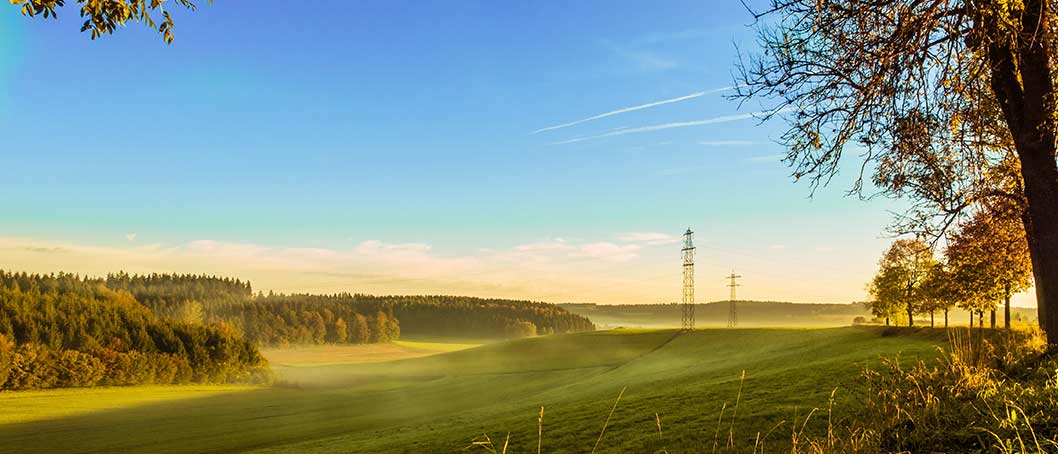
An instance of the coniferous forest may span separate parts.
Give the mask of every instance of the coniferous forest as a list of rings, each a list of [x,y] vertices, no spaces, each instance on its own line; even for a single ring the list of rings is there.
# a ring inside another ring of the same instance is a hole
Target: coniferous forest
[[[100,281],[64,274],[42,276],[0,272],[0,389],[31,389],[104,385],[242,382],[268,380],[267,364],[253,344],[245,340],[229,325],[218,323],[209,325],[178,322],[157,317],[127,292],[105,287]]]
[[[588,318],[571,313],[553,304],[527,301],[436,295],[414,296],[378,296],[344,293],[326,295],[254,293],[249,283],[235,279],[204,276],[157,274],[141,276],[118,273],[108,275],[104,282],[105,287],[127,291],[157,315],[171,319],[190,322],[218,321],[232,324],[250,341],[260,345],[273,346],[297,344],[350,343],[374,343],[395,340],[401,335],[470,337],[475,338],[510,338],[588,331],[596,329]]]
[[[218,383],[268,380],[268,367],[256,347],[314,344],[355,344],[391,342],[403,334],[487,338],[511,338],[595,330],[593,324],[586,318],[547,303],[448,296],[377,296],[343,293],[329,295],[256,293],[247,281],[209,276],[168,274],[134,275],[118,272],[101,279],[64,273],[43,275],[0,271],[0,389],[29,389],[158,383]]]

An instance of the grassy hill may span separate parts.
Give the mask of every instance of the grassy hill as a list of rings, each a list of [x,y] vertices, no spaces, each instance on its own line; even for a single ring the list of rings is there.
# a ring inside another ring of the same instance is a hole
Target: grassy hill
[[[385,362],[289,367],[280,371],[284,387],[142,387],[0,393],[0,452],[318,452],[456,452],[485,431],[501,440],[510,431],[512,453],[535,450],[539,406],[544,406],[543,451],[553,453],[590,451],[619,391],[626,389],[600,445],[600,452],[653,452],[664,447],[671,452],[711,449],[722,405],[727,404],[722,434],[726,432],[744,369],[745,379],[735,430],[736,442],[750,447],[758,433],[777,427],[767,441],[772,450],[788,440],[795,421],[798,427],[813,408],[825,408],[831,392],[837,388],[835,418],[848,410],[846,403],[855,397],[858,371],[882,355],[901,354],[904,359],[936,355],[935,346],[946,339],[942,330],[915,330],[884,338],[876,328],[840,328],[836,329],[763,329],[707,330],[684,334],[669,330],[624,330],[540,337],[485,345],[431,356]],[[809,431],[825,426],[825,412],[809,421]],[[661,420],[663,438],[658,436],[657,417]]]
[[[855,317],[873,318],[870,311],[863,302],[840,304],[818,303],[796,303],[772,301],[736,301],[740,327],[806,327],[851,326]],[[680,327],[681,322],[681,306],[676,304],[604,305],[568,303],[557,305],[572,313],[587,317],[600,328],[627,327],[652,328]],[[727,326],[729,307],[728,300],[697,304],[695,310],[697,326]],[[1035,321],[1037,316],[1035,308],[1012,307],[1012,317],[1018,321]],[[969,313],[954,307],[949,314],[951,325],[968,325]],[[929,314],[916,316],[916,324],[929,325]],[[943,313],[936,313],[936,326],[943,326]],[[1002,313],[997,320],[1001,323]]]

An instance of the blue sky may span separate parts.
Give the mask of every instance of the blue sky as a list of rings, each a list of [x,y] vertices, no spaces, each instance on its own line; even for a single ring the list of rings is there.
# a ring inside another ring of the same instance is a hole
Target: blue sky
[[[674,301],[679,298],[679,250],[671,241],[689,225],[699,233],[699,298],[720,299],[727,295],[720,277],[734,267],[746,277],[745,297],[806,301],[850,301],[864,298],[863,287],[888,240],[880,236],[897,203],[843,198],[853,168],[809,201],[809,186],[792,182],[779,159],[782,124],[722,119],[759,110],[758,105],[739,106],[714,90],[732,86],[736,44],[752,49],[750,18],[739,2],[391,2],[358,2],[352,7],[312,10],[277,1],[242,3],[221,0],[190,15],[174,9],[176,41],[168,47],[152,32],[136,24],[96,42],[80,32],[75,5],[62,9],[59,21],[25,20],[14,6],[0,7],[0,26],[9,38],[0,43],[0,117],[5,140],[0,149],[0,190],[6,202],[0,222],[0,267],[97,273],[105,270],[219,272],[250,277],[259,288],[283,290],[458,293],[606,303]],[[708,93],[549,130],[541,129],[702,92]]]

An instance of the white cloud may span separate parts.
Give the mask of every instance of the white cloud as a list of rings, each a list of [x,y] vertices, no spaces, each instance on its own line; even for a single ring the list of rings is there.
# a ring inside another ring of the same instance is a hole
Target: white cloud
[[[626,262],[638,257],[637,253],[641,247],[635,244],[620,245],[608,242],[594,242],[580,245],[575,253],[570,255],[574,257],[588,257],[610,262]]]
[[[136,238],[138,233],[132,232],[124,234],[127,241],[134,241]]]
[[[330,258],[337,257],[338,253],[334,250],[322,248],[287,248],[282,250],[283,254],[295,257],[314,258]]]
[[[617,237],[620,241],[631,243],[641,243],[652,246],[657,245],[663,245],[676,243],[680,241],[677,237],[665,233],[655,232],[629,232],[618,234]]]
[[[573,250],[576,248],[567,243],[567,241],[561,238],[554,239],[519,245],[514,247],[513,249],[518,252],[545,252],[568,251]]]
[[[269,248],[254,244],[246,243],[225,242],[212,240],[194,240],[186,244],[186,249],[194,254],[209,255],[228,257],[251,257],[269,251]]]
[[[580,243],[558,238],[537,242],[524,244],[513,247],[514,258],[521,259],[529,259],[539,263],[545,263],[560,266],[565,266],[571,263],[575,263],[579,266],[584,266],[583,259],[589,259],[604,262],[626,262],[638,257],[638,251],[645,245],[663,244],[670,239],[651,233],[631,233],[618,236],[635,240],[636,241],[621,240],[628,244],[618,244],[604,241]],[[570,263],[569,258],[581,259]]]
[[[673,98],[650,102],[633,106],[618,109],[591,116],[578,120],[566,123],[546,127],[530,132],[534,134],[564,128],[616,115],[650,108],[697,98],[709,94],[721,92],[733,89],[734,87],[722,87],[722,88],[707,90]],[[618,128],[606,132],[611,132],[618,131],[625,128]]]
[[[306,246],[285,247],[204,239],[170,245],[129,243],[122,246],[99,246],[66,242],[0,236],[0,257],[4,257],[4,266],[31,272],[65,271],[100,276],[120,269],[133,273],[174,272],[233,276],[252,281],[256,290],[294,292],[360,292],[374,294],[456,294],[487,297],[524,298],[547,301],[631,302],[652,301],[669,288],[657,282],[637,282],[636,278],[645,264],[639,253],[646,243],[628,243],[552,238],[511,247],[473,249],[463,254],[448,256],[437,253],[431,245],[417,242],[391,243],[378,240],[362,241],[349,248]],[[659,236],[647,235],[639,239],[662,241]]]
[[[423,243],[387,243],[377,240],[368,240],[359,243],[354,250],[360,253],[370,254],[396,252],[397,253],[411,253],[413,254],[429,252],[433,247]]]

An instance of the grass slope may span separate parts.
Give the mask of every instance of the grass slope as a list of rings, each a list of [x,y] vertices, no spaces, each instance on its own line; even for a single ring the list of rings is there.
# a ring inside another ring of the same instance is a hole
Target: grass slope
[[[769,439],[769,447],[787,440],[795,420],[798,427],[813,407],[825,407],[831,391],[838,387],[836,416],[847,410],[843,403],[855,397],[854,378],[866,362],[901,351],[904,358],[935,354],[935,345],[946,340],[942,330],[921,330],[885,338],[874,328],[706,330],[690,333],[626,330],[523,339],[426,357],[379,363],[294,367],[282,371],[287,386],[215,393],[189,387],[185,399],[156,401],[132,399],[91,413],[53,415],[49,418],[27,418],[3,413],[69,406],[119,399],[141,388],[95,389],[70,392],[0,394],[0,452],[304,452],[327,453],[368,452],[456,452],[484,431],[501,440],[510,431],[512,452],[536,451],[536,420],[541,405],[545,406],[543,451],[553,453],[590,451],[619,390],[628,387],[600,445],[599,452],[652,452],[663,447],[671,452],[711,449],[721,406],[728,401],[724,440],[742,371],[747,371],[734,434],[739,444],[752,446],[755,436],[786,420]],[[655,412],[661,417],[664,439],[658,437]],[[825,416],[814,418],[810,425],[825,425]],[[18,402],[34,398],[31,409]]]
[[[384,343],[357,345],[312,345],[261,349],[261,353],[269,362],[273,369],[281,369],[291,367],[320,366],[339,364],[350,364],[393,361],[394,360],[415,358],[476,347],[489,342],[484,340],[429,338],[401,339],[390,343]]]

